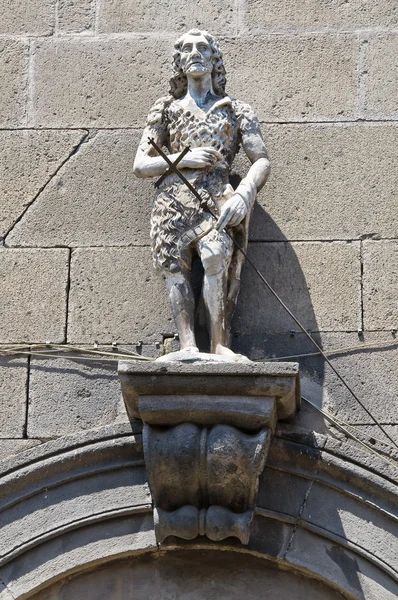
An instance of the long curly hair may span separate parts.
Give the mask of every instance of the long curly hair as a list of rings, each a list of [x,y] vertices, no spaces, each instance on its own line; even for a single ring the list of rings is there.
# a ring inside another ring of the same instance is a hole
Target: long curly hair
[[[174,45],[174,50],[172,66],[174,75],[170,80],[170,93],[175,99],[179,99],[185,94],[187,87],[187,79],[183,72],[180,64],[182,45],[186,35],[203,35],[208,41],[213,54],[212,59],[213,64],[212,79],[213,87],[215,94],[222,97],[226,96],[225,85],[226,87],[226,73],[223,61],[223,56],[217,40],[205,30],[191,29],[177,40]]]

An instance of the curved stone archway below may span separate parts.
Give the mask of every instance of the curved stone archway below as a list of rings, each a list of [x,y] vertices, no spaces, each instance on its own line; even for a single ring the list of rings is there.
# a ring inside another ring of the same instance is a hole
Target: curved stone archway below
[[[397,598],[396,487],[383,465],[363,462],[358,450],[352,455],[343,453],[328,439],[326,448],[313,447],[308,439],[296,439],[291,430],[282,430],[273,439],[265,468],[260,478],[260,487],[249,544],[245,547],[232,537],[221,543],[199,538],[188,542],[170,536],[159,548],[156,544],[152,506],[143,457],[141,427],[136,423],[130,426],[107,427],[50,442],[0,463],[0,600],[106,600],[158,598],[162,600],[245,599],[284,598],[306,600],[349,598],[353,600],[392,600]]]
[[[115,561],[100,565],[96,568],[64,579],[31,597],[31,600],[75,600],[81,598],[85,600],[165,600],[236,600],[258,600],[270,597],[274,600],[303,600],[342,600],[344,596],[321,582],[305,577],[301,574],[280,569],[270,561],[257,557],[225,551],[182,550],[159,553],[157,552]]]

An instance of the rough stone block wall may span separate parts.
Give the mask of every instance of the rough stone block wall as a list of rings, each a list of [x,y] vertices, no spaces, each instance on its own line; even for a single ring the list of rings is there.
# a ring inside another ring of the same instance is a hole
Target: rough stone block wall
[[[392,0],[336,2],[281,0],[237,0],[233,2],[151,2],[144,0],[0,0],[0,344],[9,346],[22,343],[119,344],[153,356],[162,352],[164,340],[175,333],[164,286],[152,269],[149,247],[149,224],[152,184],[134,179],[132,164],[143,123],[151,103],[167,92],[172,44],[180,33],[194,26],[203,27],[220,37],[227,70],[229,94],[251,103],[259,116],[269,150],[273,174],[260,196],[252,218],[250,255],[298,317],[324,347],[374,416],[397,438],[397,347],[393,345],[398,324],[398,220],[397,216],[398,74],[398,7]],[[0,361],[0,455],[25,449],[48,438],[125,420],[113,362],[37,358],[21,355]],[[256,360],[313,353],[313,349],[246,265],[234,328],[234,348]],[[381,437],[371,420],[350,397],[318,356],[300,357],[305,392],[316,403],[368,436]],[[321,430],[314,411],[304,408],[297,426]],[[239,155],[236,168],[243,173],[248,162]]]

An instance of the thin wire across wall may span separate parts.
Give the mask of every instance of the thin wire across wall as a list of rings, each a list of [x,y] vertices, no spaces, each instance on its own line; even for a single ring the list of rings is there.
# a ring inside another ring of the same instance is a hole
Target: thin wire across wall
[[[398,450],[398,444],[378,421],[369,410],[333,364],[320,346],[292,312],[278,294],[275,290],[249,257],[245,249],[240,246],[232,235],[225,229],[223,230],[232,241],[237,250],[241,252],[247,262],[270,292],[284,309],[290,317],[309,340],[316,348],[318,352],[323,358],[347,390],[382,432]],[[181,180],[198,200],[202,203],[202,198],[199,193],[186,178],[176,166],[183,155],[187,152],[189,148],[185,148],[182,154],[173,163],[163,151],[156,143],[153,138],[148,138],[149,142],[169,166],[169,171],[178,175]],[[208,211],[217,221],[217,216],[213,214],[209,208]]]
[[[0,345],[0,356],[14,358],[21,356],[30,356],[51,359],[63,359],[97,363],[101,362],[116,363],[121,359],[154,362],[155,358],[143,356],[130,350],[119,351],[117,347],[113,345],[106,349],[90,346],[76,346],[68,344],[49,344],[26,344]],[[359,432],[353,433],[349,430],[351,426],[343,421],[338,419],[308,399],[302,396],[302,400],[319,412],[348,438],[355,440],[369,453],[396,467],[397,463],[378,449],[370,446],[370,440],[377,441],[385,446],[387,450],[395,450],[391,446],[373,436],[368,436]],[[368,345],[337,349],[330,352],[332,354],[343,354],[366,347],[379,347],[379,345]],[[298,357],[302,355],[293,355],[275,358],[271,360],[285,360]],[[398,342],[380,345],[382,347],[396,346]],[[310,356],[319,355],[319,353],[311,353]]]

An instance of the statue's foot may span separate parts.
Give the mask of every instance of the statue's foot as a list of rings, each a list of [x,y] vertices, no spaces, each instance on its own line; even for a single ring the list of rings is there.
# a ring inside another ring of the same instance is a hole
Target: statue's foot
[[[195,346],[187,346],[177,351],[161,356],[156,359],[157,362],[168,362],[185,361],[190,362],[195,361],[199,359],[200,355],[199,349]]]
[[[234,357],[238,355],[235,353],[230,349],[226,347],[221,344],[217,344],[215,349],[214,354],[218,354],[218,355]]]
[[[189,353],[199,353],[199,351],[198,347],[194,346],[187,346],[185,347],[181,347],[180,351],[183,351]]]
[[[187,347],[178,351],[161,356],[156,359],[156,362],[174,362],[197,363],[231,362],[248,363],[252,362],[248,358],[234,352],[223,346],[219,345],[217,353],[205,353],[199,352],[198,348],[193,346]]]
[[[248,358],[243,355],[234,352],[230,349],[226,347],[221,344],[217,344],[215,350],[214,354],[223,357],[224,357],[227,361],[228,359],[234,362],[252,362]]]

